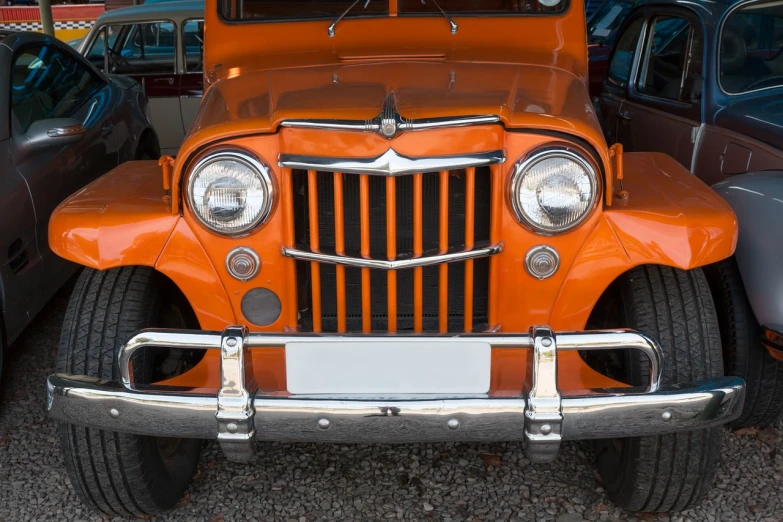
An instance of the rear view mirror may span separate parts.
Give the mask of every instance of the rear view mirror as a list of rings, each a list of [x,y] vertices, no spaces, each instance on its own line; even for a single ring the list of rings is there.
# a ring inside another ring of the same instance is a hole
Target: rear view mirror
[[[61,146],[77,142],[85,135],[85,127],[80,121],[70,118],[54,118],[36,121],[32,123],[25,134],[28,142],[28,147],[33,150],[37,150],[54,146]]]

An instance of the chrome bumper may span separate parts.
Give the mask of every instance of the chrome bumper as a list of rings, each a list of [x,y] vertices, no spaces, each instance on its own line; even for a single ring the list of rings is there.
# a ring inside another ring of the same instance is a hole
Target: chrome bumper
[[[248,333],[244,327],[228,327],[223,333],[150,330],[137,333],[119,352],[121,383],[67,374],[53,374],[47,381],[47,408],[52,419],[73,424],[151,436],[217,439],[227,457],[243,461],[253,453],[253,440],[311,442],[373,442],[496,441],[525,440],[528,457],[535,462],[551,461],[563,440],[632,437],[708,428],[732,421],[741,414],[745,384],[740,378],[722,377],[684,385],[660,386],[662,355],[657,343],[635,331],[572,332],[556,334],[546,327],[534,327],[528,335],[453,335],[454,343],[466,338],[489,343],[494,348],[532,348],[528,371],[527,392],[514,397],[478,396],[400,396],[396,397],[352,396],[343,397],[303,396],[257,391],[250,361],[252,347],[283,347],[290,340],[334,340],[335,336]],[[565,350],[604,350],[621,348],[641,350],[650,360],[650,380],[647,389],[592,390],[581,395],[561,396],[557,386],[557,352]],[[221,350],[222,385],[216,393],[200,393],[190,390],[158,388],[136,389],[130,379],[130,360],[135,351],[154,346]],[[367,336],[368,343],[382,338]]]

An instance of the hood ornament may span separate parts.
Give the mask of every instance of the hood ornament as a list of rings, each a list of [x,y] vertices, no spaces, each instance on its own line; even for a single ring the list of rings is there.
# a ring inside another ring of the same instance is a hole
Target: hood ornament
[[[294,119],[284,120],[279,124],[283,127],[372,132],[376,132],[390,140],[403,131],[496,123],[501,119],[495,115],[478,115],[432,118],[415,120],[406,118],[399,114],[397,107],[397,100],[395,92],[391,91],[384,100],[380,113],[374,118],[362,121],[358,120],[323,119]]]
[[[392,90],[384,101],[381,112],[376,118],[368,122],[371,129],[378,125],[380,134],[389,139],[393,138],[401,128],[409,122],[402,117],[397,110],[397,105],[396,98]]]

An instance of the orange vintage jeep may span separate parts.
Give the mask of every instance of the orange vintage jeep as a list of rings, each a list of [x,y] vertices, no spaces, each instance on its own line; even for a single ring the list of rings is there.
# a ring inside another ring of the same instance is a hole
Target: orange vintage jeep
[[[126,163],[66,200],[51,217],[50,242],[55,253],[87,267],[76,285],[65,319],[56,373],[48,379],[48,410],[60,424],[64,459],[74,485],[86,503],[106,513],[144,515],[174,506],[196,469],[202,439],[216,439],[229,459],[249,459],[256,440],[333,442],[524,441],[531,462],[549,462],[563,440],[595,439],[597,465],[615,502],[631,510],[667,511],[697,503],[710,485],[720,451],[722,425],[740,414],[745,383],[723,374],[720,340],[710,293],[700,267],[732,255],[736,240],[736,218],[722,199],[670,157],[659,154],[626,154],[605,144],[588,95],[584,9],[581,0],[368,0],[207,0],[204,69],[208,86],[198,115],[176,161]]]

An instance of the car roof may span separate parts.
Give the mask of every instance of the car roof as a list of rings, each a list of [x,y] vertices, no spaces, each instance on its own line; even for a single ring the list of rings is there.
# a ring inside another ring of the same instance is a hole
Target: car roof
[[[1,29],[0,32],[0,41],[5,48],[14,49],[18,45],[22,43],[55,41],[63,45],[65,44],[55,38],[39,32],[33,31],[29,31]]]
[[[108,11],[100,15],[98,22],[102,24],[124,23],[148,20],[172,20],[176,21],[194,18],[204,18],[205,0],[177,0],[175,1],[162,1],[125,7]]]
[[[733,6],[742,3],[765,3],[772,0],[758,0],[749,2],[746,0],[688,0],[686,3],[679,0],[642,0],[637,2],[637,6],[665,5],[665,6],[678,5],[685,7],[690,7],[692,10],[710,13],[716,18],[720,16]]]

